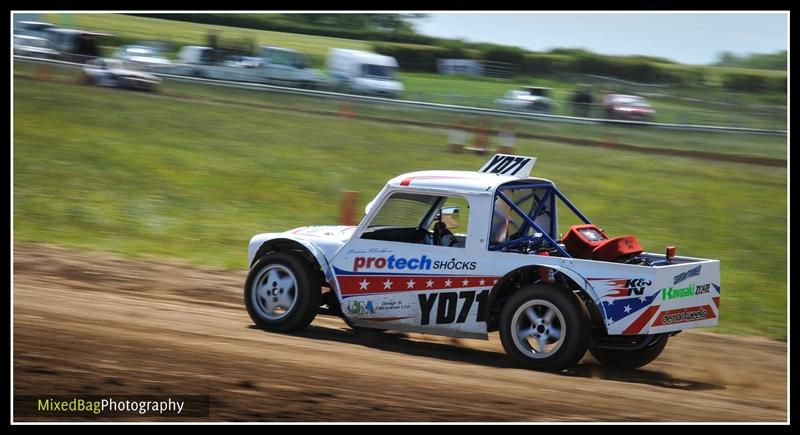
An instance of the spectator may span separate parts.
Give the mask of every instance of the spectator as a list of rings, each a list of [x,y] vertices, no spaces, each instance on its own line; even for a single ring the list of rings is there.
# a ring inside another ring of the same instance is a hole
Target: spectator
[[[572,99],[575,116],[582,117],[588,117],[591,112],[591,107],[593,102],[593,98],[588,87],[584,85],[582,85],[577,91],[573,93]]]

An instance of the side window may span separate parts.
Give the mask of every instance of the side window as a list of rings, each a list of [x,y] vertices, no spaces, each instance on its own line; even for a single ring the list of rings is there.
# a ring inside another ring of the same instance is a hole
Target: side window
[[[429,229],[433,231],[436,224],[440,220],[445,224],[447,229],[456,236],[462,236],[466,239],[469,217],[469,206],[468,202],[465,198],[453,196],[446,198],[440,209],[441,220],[438,214],[430,225]]]
[[[300,56],[296,53],[291,53],[289,56],[290,65],[295,68],[299,66],[301,64],[302,60]]]
[[[361,238],[366,239],[462,248],[466,245],[469,209],[467,199],[459,197],[449,197],[430,195],[402,193],[395,193],[385,201],[368,225]]]
[[[504,189],[503,193],[520,209],[531,218],[542,230],[554,239],[558,239],[556,226],[557,218],[557,212],[553,196],[544,188],[522,188],[520,189]],[[490,249],[495,245],[501,245],[522,238],[534,235],[537,231],[533,226],[529,225],[525,219],[517,213],[504,201],[497,195],[494,202],[490,231]]]
[[[282,65],[291,65],[291,58],[290,53],[285,52],[277,50],[270,50],[269,55],[269,59],[271,63]]]

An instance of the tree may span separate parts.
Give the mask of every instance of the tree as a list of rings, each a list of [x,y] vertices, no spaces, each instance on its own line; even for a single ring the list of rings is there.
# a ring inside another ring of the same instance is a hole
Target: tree
[[[411,13],[403,14],[376,13],[368,14],[319,14],[281,14],[284,18],[290,21],[304,24],[340,28],[345,28],[355,30],[377,31],[395,33],[416,33],[414,29],[412,21],[426,17],[426,14]]]

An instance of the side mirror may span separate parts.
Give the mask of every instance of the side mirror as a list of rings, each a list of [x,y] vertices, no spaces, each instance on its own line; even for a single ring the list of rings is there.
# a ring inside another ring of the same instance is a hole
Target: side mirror
[[[373,205],[375,201],[374,199],[368,203],[365,207],[364,212],[365,215],[369,214],[369,212]]]
[[[456,207],[448,206],[450,207],[443,207],[440,212],[441,214],[441,221],[445,223],[445,224],[448,229],[459,228],[459,222],[460,209]]]

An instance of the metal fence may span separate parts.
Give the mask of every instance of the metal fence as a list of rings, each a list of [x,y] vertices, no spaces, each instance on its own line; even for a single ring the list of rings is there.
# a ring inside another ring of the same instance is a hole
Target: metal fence
[[[551,122],[624,126],[639,126],[651,128],[693,131],[754,133],[759,134],[786,135],[786,130],[775,125],[770,128],[761,128],[754,113],[740,112],[717,112],[697,110],[658,111],[655,122],[603,118],[602,106],[595,104],[582,108],[587,110],[575,116],[575,107],[570,104],[559,104],[549,113],[506,109],[493,99],[447,94],[437,94],[406,92],[402,99],[395,99],[348,94],[319,90],[310,90],[261,84],[196,78],[164,73],[155,74],[173,80],[188,81],[210,85],[247,89],[252,89],[275,93],[291,94],[342,101],[357,101],[367,104],[375,104],[397,106],[453,113],[522,119]],[[68,62],[19,56],[15,56],[16,61],[56,64],[71,68],[81,68],[83,64]],[[758,114],[758,116],[774,116],[769,114]],[[659,122],[662,118],[672,122]]]

